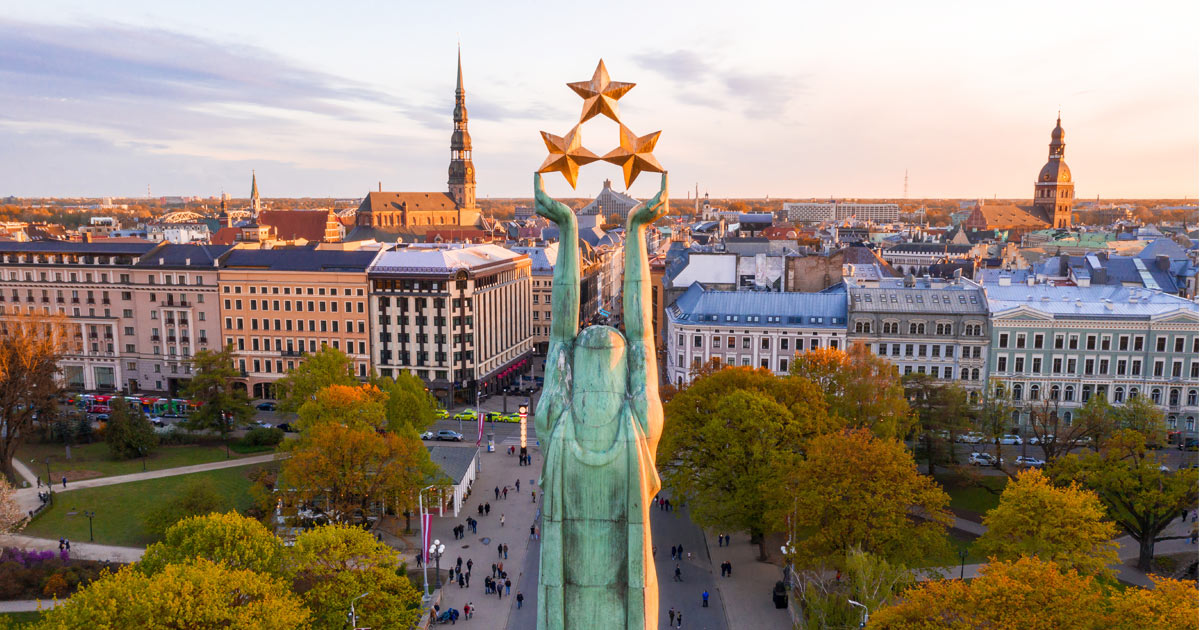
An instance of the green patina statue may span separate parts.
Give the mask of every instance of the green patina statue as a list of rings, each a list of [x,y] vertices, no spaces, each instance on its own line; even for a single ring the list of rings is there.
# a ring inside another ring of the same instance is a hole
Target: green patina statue
[[[652,324],[649,269],[644,240],[647,226],[668,211],[667,177],[664,173],[659,194],[630,212],[625,243],[623,302],[625,335],[610,326],[591,326],[579,332],[580,273],[577,219],[571,209],[545,195],[540,176],[535,174],[536,213],[559,225],[560,241],[553,281],[553,313],[543,392],[533,419],[545,455],[541,481],[544,502],[537,614],[538,630],[606,629],[647,630],[657,628],[658,587],[651,549],[649,505],[661,486],[654,459],[663,424]]]

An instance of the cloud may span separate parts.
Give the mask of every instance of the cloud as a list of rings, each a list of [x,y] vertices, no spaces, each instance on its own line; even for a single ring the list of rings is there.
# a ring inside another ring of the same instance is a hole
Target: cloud
[[[634,61],[643,67],[687,88],[677,94],[686,102],[715,109],[728,109],[731,100],[741,104],[746,117],[756,118],[781,112],[802,90],[802,83],[799,77],[776,73],[757,72],[719,66],[706,60],[694,51],[677,50],[671,52],[647,51],[634,56]]]

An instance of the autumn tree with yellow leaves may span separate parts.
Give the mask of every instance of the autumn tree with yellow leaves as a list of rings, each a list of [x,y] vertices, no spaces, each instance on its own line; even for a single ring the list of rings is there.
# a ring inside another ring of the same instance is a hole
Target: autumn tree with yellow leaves
[[[864,344],[855,344],[846,352],[828,347],[797,354],[790,368],[790,373],[813,382],[823,391],[830,413],[845,419],[851,427],[868,428],[878,436],[904,439],[915,426],[916,418],[909,406],[899,374],[895,366],[886,360],[873,354]]]

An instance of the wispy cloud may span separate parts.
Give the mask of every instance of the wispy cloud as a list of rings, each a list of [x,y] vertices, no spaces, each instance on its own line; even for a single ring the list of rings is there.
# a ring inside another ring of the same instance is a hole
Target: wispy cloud
[[[687,102],[717,109],[728,108],[731,101],[739,104],[747,117],[755,118],[782,111],[803,90],[801,77],[786,74],[754,71],[728,67],[709,61],[696,52],[688,50],[670,51],[647,51],[634,56],[635,62],[687,89],[679,93]],[[708,92],[700,91],[701,86],[708,87]]]

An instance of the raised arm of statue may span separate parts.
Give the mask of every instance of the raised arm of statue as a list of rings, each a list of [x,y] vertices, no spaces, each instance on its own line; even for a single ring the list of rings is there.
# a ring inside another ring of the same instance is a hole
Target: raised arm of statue
[[[549,197],[544,191],[540,174],[535,173],[535,209],[537,214],[554,222],[559,227],[559,243],[558,254],[553,276],[552,297],[552,319],[549,342],[572,343],[578,333],[580,277],[577,216],[568,206]]]
[[[645,420],[644,430],[655,444],[661,432],[662,418],[661,404],[658,393],[658,373],[654,337],[650,277],[645,238],[647,227],[669,211],[668,177],[665,172],[662,176],[660,191],[650,200],[639,206],[629,215],[625,246],[625,259],[623,297],[624,321],[628,352],[628,377],[631,399],[637,418]]]

